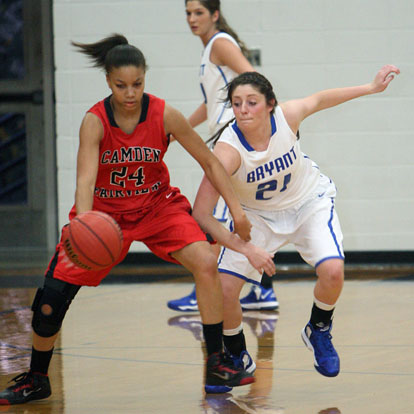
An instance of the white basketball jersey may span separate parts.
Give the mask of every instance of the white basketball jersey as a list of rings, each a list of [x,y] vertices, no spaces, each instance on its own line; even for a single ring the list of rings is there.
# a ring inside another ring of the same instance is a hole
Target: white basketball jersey
[[[212,37],[207,44],[203,52],[202,56],[199,76],[201,89],[204,97],[207,110],[207,119],[210,136],[212,135],[222,126],[234,116],[231,107],[227,107],[224,101],[227,95],[225,88],[232,79],[238,74],[226,66],[220,66],[215,64],[210,61],[210,57],[211,51],[214,41],[220,38],[225,38],[229,40],[239,47],[235,39],[228,34],[223,32],[219,32]]]
[[[268,147],[265,151],[255,151],[247,141],[238,127],[236,121],[229,125],[220,137],[219,142],[224,142],[232,146],[241,154],[241,166],[231,177],[233,185],[242,205],[250,209],[272,211],[293,207],[312,194],[319,182],[320,173],[317,165],[301,152],[299,142],[287,123],[281,109],[278,105],[270,119],[272,131]]]

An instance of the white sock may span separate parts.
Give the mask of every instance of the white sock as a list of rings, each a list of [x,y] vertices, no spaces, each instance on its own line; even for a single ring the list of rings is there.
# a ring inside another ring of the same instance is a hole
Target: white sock
[[[322,310],[329,311],[330,311],[335,308],[336,304],[337,303],[332,304],[334,305],[326,304],[320,301],[314,297],[314,302],[317,307]]]
[[[233,336],[239,334],[243,329],[243,323],[241,323],[237,328],[231,329],[224,329],[223,331],[223,335],[228,336]]]

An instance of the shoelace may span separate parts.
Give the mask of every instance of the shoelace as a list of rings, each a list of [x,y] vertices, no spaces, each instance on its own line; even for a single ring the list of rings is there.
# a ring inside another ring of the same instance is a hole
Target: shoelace
[[[11,388],[13,392],[17,392],[21,391],[21,390],[29,387],[33,385],[33,381],[32,379],[31,383],[27,381],[28,377],[31,376],[31,372],[24,372],[11,379],[9,382],[15,381],[16,385],[9,387]]]
[[[332,336],[328,330],[326,331],[319,331],[315,336],[315,342],[317,343],[318,347],[325,349],[327,352],[332,353],[334,352],[334,348],[331,341],[332,337]]]

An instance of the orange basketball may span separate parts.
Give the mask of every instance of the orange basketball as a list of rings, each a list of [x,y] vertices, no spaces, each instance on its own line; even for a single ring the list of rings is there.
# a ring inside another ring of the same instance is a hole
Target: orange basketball
[[[112,217],[105,213],[98,211],[87,211],[76,216],[70,221],[69,225],[64,228],[62,241],[66,253],[70,260],[77,266],[86,270],[99,270],[107,267],[116,262],[120,255],[122,249],[123,241],[122,231],[117,223]]]

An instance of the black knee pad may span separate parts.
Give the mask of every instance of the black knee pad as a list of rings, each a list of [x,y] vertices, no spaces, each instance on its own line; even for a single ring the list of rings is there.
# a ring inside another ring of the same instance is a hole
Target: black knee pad
[[[42,337],[51,337],[59,332],[66,313],[72,301],[80,287],[57,279],[52,279],[46,278],[43,288],[38,289],[31,308],[33,312],[32,327],[35,333]]]

